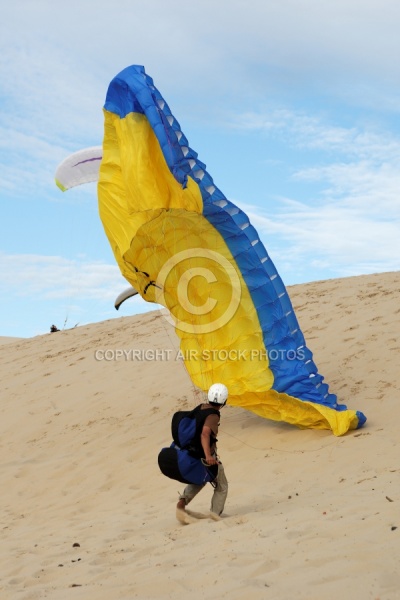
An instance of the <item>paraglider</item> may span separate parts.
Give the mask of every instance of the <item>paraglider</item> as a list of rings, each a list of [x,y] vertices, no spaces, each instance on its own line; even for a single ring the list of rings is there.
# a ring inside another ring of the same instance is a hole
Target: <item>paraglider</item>
[[[229,201],[215,185],[205,166],[190,147],[168,105],[142,66],[130,66],[120,73],[110,82],[104,108],[105,123],[102,160],[99,173],[98,193],[100,217],[122,274],[146,301],[161,303],[169,310],[179,337],[186,366],[194,384],[206,391],[214,381],[223,381],[230,389],[230,404],[241,406],[269,419],[283,420],[301,427],[331,429],[337,436],[362,426],[366,419],[362,413],[339,405],[318,371],[301,331],[286,289],[256,231],[243,211]]]
[[[286,289],[257,232],[244,212],[227,199],[215,185],[205,166],[191,148],[169,107],[142,66],[132,66],[123,70],[110,82],[104,108],[104,137],[102,149],[89,149],[85,159],[91,164],[90,168],[79,158],[74,164],[85,164],[85,174],[75,178],[75,185],[98,176],[98,194],[100,218],[121,272],[136,293],[146,300],[166,306],[180,340],[180,349],[193,384],[204,391],[217,381],[223,382],[230,390],[229,404],[240,406],[268,419],[285,421],[302,428],[330,429],[336,436],[360,427],[367,421],[363,414],[339,404],[318,370],[300,328]],[[59,188],[72,187],[69,178],[76,167],[69,163],[67,178],[58,175]],[[118,307],[125,290],[114,303]]]

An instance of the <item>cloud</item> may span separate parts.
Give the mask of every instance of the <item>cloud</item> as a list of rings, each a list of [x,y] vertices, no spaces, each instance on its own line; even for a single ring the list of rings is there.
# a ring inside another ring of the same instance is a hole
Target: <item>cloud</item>
[[[274,197],[273,209],[242,205],[261,235],[269,252],[284,264],[288,274],[305,273],[307,264],[313,277],[319,268],[324,268],[334,276],[400,269],[399,258],[393,250],[398,244],[400,217],[399,191],[400,187],[400,139],[392,133],[354,126],[348,127],[332,125],[320,118],[289,110],[276,110],[268,114],[252,112],[237,115],[229,125],[253,132],[260,138],[284,139],[287,149],[297,149],[296,160],[292,155],[287,164],[287,176],[294,186],[292,195]]]
[[[316,88],[341,96],[350,86],[338,85],[338,81],[373,90],[389,86],[398,80],[400,65],[392,58],[400,53],[400,41],[397,24],[400,16],[400,6],[396,0],[338,0],[334,3],[324,0],[285,0],[281,2],[270,0],[252,0],[251,4],[238,0],[205,0],[198,6],[178,0],[150,0],[144,3],[120,0],[117,12],[109,19],[109,2],[97,0],[95,10],[92,0],[69,3],[68,10],[49,0],[40,2],[24,2],[21,16],[21,3],[10,3],[4,8],[0,36],[7,51],[7,61],[11,57],[8,81],[25,75],[31,93],[36,82],[56,81],[57,98],[68,101],[73,91],[80,93],[82,102],[86,103],[86,82],[103,79],[103,86],[115,73],[131,63],[145,64],[149,72],[157,76],[156,84],[167,90],[190,91],[196,84],[196,94],[215,98],[226,90],[235,91],[241,97],[259,92],[261,80],[264,93],[283,84],[295,86],[308,79],[314,93]],[[85,80],[78,78],[81,72],[86,74]],[[375,82],[381,85],[371,85],[371,74]],[[367,99],[367,93],[358,99]]]
[[[296,109],[280,108],[274,108],[264,111],[230,112],[223,125],[228,128],[261,133],[268,135],[282,135],[291,144],[300,148],[322,150],[328,152],[338,152],[347,157],[372,158],[376,161],[389,160],[393,162],[400,160],[400,139],[396,134],[377,129],[373,126],[355,124],[351,127],[329,123],[326,118],[309,114],[311,109],[301,111]]]
[[[21,297],[34,297],[45,300],[50,299],[76,299],[82,301],[95,298],[101,298],[105,300],[113,300],[128,285],[120,274],[118,267],[100,262],[81,260],[72,260],[57,256],[44,256],[28,254],[11,254],[0,253],[0,289],[9,294]]]
[[[320,0],[304,0],[300,7],[297,0],[281,2],[254,0],[249,6],[238,0],[203,1],[201,8],[175,0],[153,0],[143,3],[120,0],[117,18],[107,19],[108,5],[104,0],[99,0],[94,11],[93,2],[86,0],[71,4],[67,11],[49,0],[35,3],[24,2],[23,16],[19,3],[6,5],[0,25],[0,74],[2,85],[0,120],[1,134],[11,147],[2,153],[2,163],[9,164],[8,153],[19,153],[20,165],[29,165],[30,169],[45,158],[52,169],[66,154],[83,147],[101,143],[103,121],[102,108],[108,83],[119,70],[132,63],[144,64],[179,116],[195,114],[187,108],[193,103],[195,112],[205,112],[210,121],[220,118],[221,110],[237,112],[243,105],[253,106],[266,99],[279,104],[291,97],[296,86],[307,87],[308,76],[313,80],[311,95],[320,80],[322,93],[340,97],[348,90],[364,86],[357,99],[362,102],[378,89],[390,101],[389,82],[398,80],[400,66],[393,58],[400,50],[400,38],[397,34],[395,15],[400,13],[400,6],[393,0],[382,0],[378,8],[374,0],[338,0],[334,5]],[[326,143],[329,135],[332,149],[350,141],[352,133],[337,127],[323,133]],[[318,128],[318,123],[306,115],[297,115],[296,129],[306,134]],[[284,111],[276,112],[260,126],[275,128],[291,115]],[[8,187],[22,173],[14,171],[7,176]],[[346,72],[351,79],[351,85],[345,85]],[[318,148],[318,136],[314,135],[314,147]]]
[[[55,323],[62,329],[109,319],[156,310],[159,306],[144,301],[139,295],[124,303],[118,313],[114,307],[114,301],[121,292],[128,287],[128,283],[120,274],[117,266],[98,261],[90,261],[85,258],[69,260],[59,256],[50,256],[26,254],[8,254],[0,252],[0,301],[3,318],[0,323],[1,335],[31,336],[48,332],[51,323]]]
[[[270,220],[261,214],[254,214],[248,211],[249,217],[258,230],[261,238],[280,272],[282,267],[286,275],[285,279],[288,283],[314,280],[320,278],[334,277],[384,271],[394,271],[400,268],[398,256],[393,251],[398,239],[398,225],[387,222],[375,224],[373,219],[353,213],[341,207],[319,210],[313,210],[305,206],[300,212],[288,211],[275,218],[272,229]],[[273,230],[273,238],[267,233]]]

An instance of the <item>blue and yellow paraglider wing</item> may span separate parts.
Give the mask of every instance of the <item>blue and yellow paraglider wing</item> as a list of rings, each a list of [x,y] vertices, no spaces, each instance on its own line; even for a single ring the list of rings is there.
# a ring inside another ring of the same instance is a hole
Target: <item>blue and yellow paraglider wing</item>
[[[161,303],[168,308],[181,341],[181,348],[188,371],[195,385],[204,390],[217,381],[225,383],[230,391],[229,402],[250,410],[263,417],[289,422],[301,427],[328,429],[339,435],[361,426],[366,420],[363,414],[339,405],[318,371],[302,334],[286,289],[257,233],[245,213],[227,199],[215,185],[205,166],[192,149],[165,101],[142,66],[132,66],[121,72],[110,84],[104,109],[105,131],[98,189],[100,215],[116,259],[124,276],[145,300]]]

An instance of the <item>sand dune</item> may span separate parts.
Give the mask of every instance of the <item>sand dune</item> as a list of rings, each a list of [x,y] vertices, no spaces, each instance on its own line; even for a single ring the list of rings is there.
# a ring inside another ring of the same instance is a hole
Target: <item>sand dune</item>
[[[398,373],[400,350],[400,273],[388,273],[307,284],[288,288],[300,323],[320,371],[340,401],[367,414],[367,426],[338,439],[326,431],[300,430],[286,424],[263,420],[244,410],[226,406],[222,415],[219,449],[231,487],[223,520],[217,522],[205,519],[184,527],[175,519],[175,506],[181,485],[162,476],[156,458],[161,447],[170,443],[170,416],[179,407],[192,407],[199,402],[181,361],[176,360],[178,341],[171,327],[158,312],[104,322],[28,339],[9,340],[0,346],[1,507],[0,598],[5,600],[68,599],[102,600],[159,599],[229,599],[317,600],[349,599],[395,600],[400,598],[400,411]],[[210,485],[192,503],[193,510],[208,511],[212,489]]]
[[[0,336],[0,345],[2,345],[10,343],[14,343],[19,340],[24,339],[24,338]]]

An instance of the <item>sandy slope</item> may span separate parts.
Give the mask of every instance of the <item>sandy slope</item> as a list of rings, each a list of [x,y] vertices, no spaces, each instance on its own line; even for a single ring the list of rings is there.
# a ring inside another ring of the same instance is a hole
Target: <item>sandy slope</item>
[[[0,345],[2,345],[10,343],[14,343],[17,341],[24,339],[24,338],[0,336]]]
[[[352,599],[395,600],[400,598],[400,411],[398,375],[400,350],[400,273],[389,273],[294,286],[289,291],[302,328],[319,368],[341,402],[366,413],[368,420],[365,428],[338,439],[328,432],[304,430],[264,420],[241,409],[224,408],[219,447],[231,487],[225,517],[218,523],[206,519],[185,527],[175,520],[175,505],[181,485],[161,476],[157,464],[158,449],[169,443],[170,415],[179,407],[193,406],[198,402],[182,363],[175,359],[178,339],[158,312],[105,322],[25,340],[10,340],[0,347],[1,504],[0,599],[9,600],[53,599],[118,600],[167,598],[309,600]],[[212,490],[209,485],[190,506],[195,510],[207,511]],[[142,351],[136,358],[115,355],[116,351]],[[110,360],[99,360],[107,349]],[[158,358],[147,353],[159,349]]]

